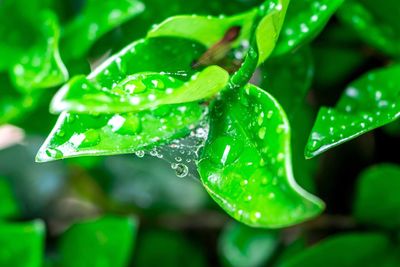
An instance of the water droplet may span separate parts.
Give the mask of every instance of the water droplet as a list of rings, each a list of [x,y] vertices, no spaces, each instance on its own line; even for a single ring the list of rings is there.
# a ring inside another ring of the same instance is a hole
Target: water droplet
[[[140,151],[136,151],[135,153],[137,157],[142,158],[145,156],[145,152],[142,150],[138,150]]]
[[[134,114],[131,114],[127,116],[126,115],[125,120],[120,127],[113,131],[121,135],[134,135],[139,133],[142,129],[142,125],[140,120],[138,116]]]
[[[92,147],[97,145],[100,143],[101,139],[100,135],[98,131],[93,129],[91,129],[87,131],[83,134],[84,138],[83,141],[79,144],[79,148],[83,148]]]
[[[52,158],[55,159],[61,159],[63,157],[63,153],[59,150],[57,149],[47,148],[45,152],[47,156]]]
[[[258,132],[258,135],[260,139],[264,139],[265,137],[266,131],[266,127],[261,127]]]
[[[177,176],[181,178],[186,177],[188,175],[189,171],[188,167],[184,164],[183,163],[180,163],[176,164],[172,164],[171,166],[175,171]]]
[[[210,159],[214,162],[218,164],[226,165],[231,163],[235,161],[240,155],[242,151],[243,147],[242,141],[238,140],[234,140],[234,139],[228,136],[222,136],[213,141],[210,145],[209,152]]]

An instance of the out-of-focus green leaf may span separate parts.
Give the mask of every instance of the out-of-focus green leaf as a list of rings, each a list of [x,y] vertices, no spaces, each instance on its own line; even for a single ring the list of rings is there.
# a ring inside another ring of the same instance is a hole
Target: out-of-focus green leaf
[[[211,201],[204,189],[200,186],[197,180],[188,178],[182,179],[177,179],[176,173],[171,167],[171,163],[161,160],[157,157],[149,156],[142,158],[128,155],[124,156],[109,157],[104,160],[105,167],[110,173],[113,179],[113,183],[110,187],[110,197],[119,203],[144,208],[143,212],[153,214],[154,211],[162,213],[178,212],[192,214],[197,211],[200,211]],[[179,157],[184,157],[179,153]],[[164,159],[167,156],[163,155]]]
[[[352,139],[360,135],[389,123],[397,119],[400,115],[400,107],[399,103],[400,99],[400,65],[395,65],[390,67],[371,71],[349,85],[345,92],[340,99],[335,108],[322,107],[318,115],[306,147],[305,156],[310,158],[320,154],[329,149]]]
[[[306,189],[313,191],[314,187],[312,178],[316,169],[316,161],[304,160],[304,148],[306,144],[309,132],[312,127],[313,114],[308,106],[304,103],[306,95],[311,86],[314,72],[314,66],[309,48],[304,48],[285,56],[270,59],[260,67],[261,75],[260,87],[269,93],[280,103],[288,117],[292,130],[291,143],[293,158],[293,169],[300,185]]]
[[[294,50],[304,44],[311,41],[325,26],[331,17],[345,0],[291,0],[289,6],[284,24],[283,25],[280,37],[278,40],[277,46],[274,51],[274,55],[282,55]]]
[[[264,266],[271,259],[277,248],[279,241],[278,233],[274,231],[251,228],[242,224],[236,223],[230,223],[223,231],[219,240],[219,248],[222,259],[226,266],[237,267],[251,267]]]
[[[40,221],[32,221],[34,222],[16,223],[8,223],[0,222],[0,266],[27,267],[42,267],[42,259],[44,255],[44,243],[45,231],[44,224]]]
[[[288,121],[283,110],[274,98],[255,86],[249,85],[240,90],[237,96],[231,94],[222,100],[215,103],[211,115],[211,124],[209,136],[202,153],[198,166],[202,182],[209,193],[220,206],[229,214],[239,221],[252,226],[274,228],[288,226],[312,218],[322,211],[324,205],[320,200],[306,192],[296,184],[292,171],[290,145],[290,130]]]
[[[212,66],[205,69],[201,72],[195,75],[186,83],[165,74],[155,73],[139,73],[130,75],[119,83],[113,88],[107,88],[103,87],[99,84],[91,84],[85,77],[81,76],[75,78],[62,88],[55,97],[51,105],[51,110],[55,113],[66,111],[81,113],[111,113],[134,112],[149,109],[168,104],[175,104],[198,101],[209,98],[215,95],[228,84],[229,74],[224,70],[216,66]]]
[[[0,177],[0,219],[5,218],[14,217],[19,214],[19,209],[17,204],[15,198],[14,194],[8,182],[4,177]]]
[[[62,38],[62,45],[63,55],[68,58],[79,58],[85,54],[96,40],[109,31],[125,22],[144,11],[145,7],[141,1],[135,0],[121,0],[107,1],[87,0],[85,6],[80,14],[65,27]]]
[[[19,119],[25,115],[35,107],[38,101],[38,94],[23,94],[15,89],[11,82],[8,74],[2,73],[0,76],[0,125],[10,122],[13,122]]]
[[[297,110],[304,101],[307,93],[311,86],[314,70],[314,66],[309,48],[305,48],[297,51],[286,56],[271,59],[266,62],[260,67],[261,77],[260,87],[272,95],[280,104],[284,109],[289,119],[297,113]]]
[[[60,254],[60,264],[64,267],[85,267],[89,266],[98,267],[122,267],[127,266],[130,260],[135,242],[138,224],[136,220],[132,218],[122,218],[110,216],[75,224],[64,233],[60,238],[59,248]]]
[[[354,203],[354,210],[353,212],[358,221],[369,224],[378,225],[389,228],[397,229],[400,225],[400,200],[399,196],[400,180],[400,166],[393,164],[381,164],[369,168],[360,175],[356,192]]]
[[[182,137],[189,133],[202,118],[203,109],[196,103],[190,103],[178,105],[166,105],[153,110],[144,111],[137,113],[126,113],[103,115],[78,114],[63,112],[60,116],[52,132],[38,152],[36,159],[38,162],[42,162],[77,156],[88,156],[111,155],[131,153],[165,143],[171,140]]]
[[[372,0],[347,0],[339,10],[338,14],[340,19],[347,25],[348,25],[367,43],[376,48],[384,53],[394,56],[400,56],[400,23],[398,19],[400,12],[400,6],[397,0],[387,0],[383,3]]]
[[[302,251],[287,259],[280,264],[279,267],[318,267],[322,266],[327,267],[335,267],[339,266],[344,267],[352,267],[359,266],[368,267],[385,266],[381,265],[386,259],[389,256],[390,242],[386,236],[379,234],[361,234],[355,233],[353,234],[348,234],[335,236],[322,241],[309,248]]]
[[[57,19],[53,13],[49,12],[41,13],[40,20],[36,23],[40,26],[40,36],[34,46],[18,60],[18,63],[13,68],[12,73],[12,77],[17,87],[24,91],[28,91],[56,86],[65,82],[68,78],[68,72],[61,59],[58,48],[60,31]]]
[[[196,246],[184,238],[181,234],[174,232],[155,230],[150,231],[152,232],[145,232],[139,237],[136,255],[134,261],[134,266],[140,267],[157,266],[161,265],[164,267],[174,267],[178,266],[193,267],[202,267],[207,266],[203,254]]]

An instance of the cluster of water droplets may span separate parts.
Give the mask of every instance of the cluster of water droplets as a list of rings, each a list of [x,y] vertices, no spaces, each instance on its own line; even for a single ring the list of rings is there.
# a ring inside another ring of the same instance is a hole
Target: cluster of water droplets
[[[192,130],[188,136],[184,138],[174,140],[169,144],[157,147],[147,151],[141,150],[135,152],[136,156],[142,158],[146,155],[159,158],[169,162],[171,167],[175,172],[177,176],[181,178],[189,176],[196,179],[199,177],[197,170],[197,161],[199,157],[199,152],[204,145],[208,135],[209,129],[209,125],[206,120],[202,120],[199,125],[199,126]]]

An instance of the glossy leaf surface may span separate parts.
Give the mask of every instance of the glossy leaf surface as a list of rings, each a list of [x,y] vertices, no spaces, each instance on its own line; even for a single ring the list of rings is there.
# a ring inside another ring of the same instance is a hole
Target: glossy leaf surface
[[[223,231],[219,240],[219,251],[226,266],[239,267],[245,267],[243,266],[251,267],[264,266],[272,257],[278,247],[279,241],[278,233],[274,231],[251,228],[242,224],[236,223],[230,223]]]
[[[46,12],[41,14],[38,24],[40,27],[40,35],[38,40],[35,44],[18,62],[13,68],[12,73],[12,77],[16,86],[24,91],[29,91],[35,89],[41,89],[60,85],[68,79],[68,72],[61,59],[58,48],[60,35],[60,29],[55,15],[49,12]]]
[[[377,234],[355,234],[338,235],[322,241],[309,248],[302,251],[289,258],[285,259],[279,267],[301,267],[305,266],[310,267],[317,267],[322,266],[331,267],[335,267],[339,266],[344,267],[365,266],[366,267],[383,266],[382,263],[389,254],[390,244],[389,240],[385,235]]]
[[[201,119],[203,110],[197,103],[191,103],[179,105],[166,105],[153,110],[138,112],[140,113],[126,113],[103,115],[78,114],[63,112],[60,116],[52,132],[39,151],[36,160],[40,162],[55,160],[70,157],[80,156],[111,155],[131,153],[165,143],[171,140],[182,137],[188,133]]]
[[[231,95],[228,99],[216,102],[211,115],[211,124],[209,136],[201,157],[198,167],[202,182],[209,193],[220,206],[229,214],[241,222],[253,226],[274,228],[288,226],[311,218],[321,212],[324,206],[322,202],[299,187],[295,182],[292,171],[290,145],[290,130],[288,121],[284,112],[274,98],[255,86],[249,85],[240,90],[240,96]]]
[[[0,222],[0,266],[27,267],[42,267],[42,259],[44,255],[44,245],[45,231],[44,224],[40,221],[32,221],[34,222],[15,223],[9,224],[11,223]]]
[[[229,78],[228,72],[216,66],[212,66],[195,75],[187,82],[177,79],[165,74],[155,73],[139,73],[130,75],[112,88],[100,87],[99,85],[90,83],[84,76],[77,77],[71,81],[60,90],[55,97],[51,105],[52,111],[56,113],[66,111],[81,113],[110,113],[133,112],[149,109],[168,104],[175,104],[198,101],[212,97],[227,85]]]
[[[107,217],[103,217],[95,220],[78,223],[69,228],[61,237],[59,247],[61,257],[60,260],[61,266],[68,267],[105,266],[106,267],[123,267],[128,265],[135,241],[137,228],[137,223],[135,219],[131,218]]]
[[[311,41],[326,25],[331,17],[345,0],[291,0],[289,6],[284,24],[283,25],[281,34],[276,48],[274,51],[274,55],[282,55],[294,50],[304,44]]]
[[[353,213],[357,220],[363,223],[372,224],[395,229],[400,226],[400,201],[398,194],[400,187],[400,166],[393,164],[381,164],[369,168],[363,172],[359,178],[358,184],[355,196],[354,207]]]
[[[78,58],[81,56],[85,55],[96,40],[109,31],[125,22],[144,11],[145,6],[141,1],[135,0],[123,0],[105,1],[87,0],[85,6],[79,15],[65,27],[62,44],[63,54],[70,58]]]
[[[13,217],[19,214],[19,209],[15,199],[15,197],[11,187],[9,183],[4,177],[0,177],[0,197],[1,201],[0,208],[0,219],[5,218]]]
[[[308,142],[305,153],[306,157],[311,158],[329,149],[367,132],[396,120],[400,115],[400,65],[395,65],[387,68],[375,70],[368,73],[349,85],[337,104],[335,108],[321,107]]]
[[[347,0],[339,10],[338,14],[340,19],[354,30],[362,40],[384,53],[394,56],[400,56],[400,23],[398,19],[400,12],[400,7],[398,1],[394,0],[386,0],[383,4],[379,2],[371,0]]]

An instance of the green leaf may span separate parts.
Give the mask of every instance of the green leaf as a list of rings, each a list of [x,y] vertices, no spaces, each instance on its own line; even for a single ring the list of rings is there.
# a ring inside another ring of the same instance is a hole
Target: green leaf
[[[0,199],[1,203],[0,208],[0,219],[14,217],[19,214],[19,208],[16,202],[14,194],[9,183],[5,178],[1,177],[0,178]]]
[[[301,106],[310,88],[314,74],[314,66],[309,47],[299,50],[286,56],[271,59],[260,66],[261,78],[260,87],[264,89],[276,99],[284,109],[289,118],[289,119],[297,113],[297,109]]]
[[[246,266],[249,267],[266,266],[266,264],[273,256],[279,244],[279,238],[277,232],[269,230],[251,228],[239,223],[231,223],[225,227],[219,239],[219,250],[225,266],[240,267]]]
[[[116,267],[123,267],[128,265],[131,256],[135,241],[138,224],[136,220],[132,218],[121,218],[108,216],[75,224],[64,233],[62,235],[59,242],[60,262],[63,267],[80,267],[93,266]]]
[[[289,226],[309,219],[320,213],[325,205],[320,200],[306,192],[297,185],[292,174],[290,143],[290,130],[288,121],[284,112],[274,98],[255,86],[249,85],[240,90],[238,96],[233,95],[225,96],[224,100],[216,102],[211,115],[211,123],[209,136],[202,153],[198,166],[202,182],[209,193],[214,199],[226,212],[239,221],[251,226],[275,228]]]
[[[39,17],[38,25],[40,25],[40,36],[35,44],[18,62],[12,69],[12,78],[16,86],[23,91],[30,91],[36,89],[41,89],[56,86],[65,82],[68,78],[68,72],[61,59],[58,48],[60,31],[57,19],[53,13],[49,12],[44,12]]]
[[[258,13],[254,20],[249,40],[250,46],[242,64],[239,70],[231,76],[230,87],[235,88],[240,88],[246,85],[253,75],[257,67],[267,59],[274,49],[277,41],[285,18],[286,12],[289,2],[289,0],[275,0],[271,2],[266,2],[258,8]]]
[[[10,80],[9,74],[0,74],[0,90],[1,94],[0,101],[0,125],[10,122],[14,122],[22,117],[26,115],[36,106],[39,99],[39,94],[23,94],[15,89]]]
[[[322,107],[320,110],[307,144],[305,152],[305,157],[310,158],[320,154],[329,149],[352,139],[360,135],[389,123],[397,119],[400,115],[400,108],[399,104],[400,96],[400,65],[395,65],[390,67],[371,71],[349,85],[337,104],[335,108]]]
[[[304,148],[307,142],[308,135],[312,127],[314,115],[310,108],[305,102],[305,97],[311,86],[312,80],[314,76],[314,65],[311,56],[310,49],[307,47],[296,51],[285,56],[270,59],[263,64],[259,69],[261,72],[261,77],[260,86],[277,100],[283,108],[288,116],[292,130],[291,143],[293,158],[293,168],[295,176],[301,186],[308,190],[314,191],[314,184],[312,179],[315,174],[317,161],[304,160]]]
[[[355,196],[353,212],[358,221],[364,223],[382,226],[388,228],[392,228],[397,229],[400,225],[400,200],[398,196],[398,191],[400,187],[400,166],[393,164],[381,164],[369,168],[360,175]]]
[[[225,17],[217,17],[193,15],[180,15],[168,18],[164,21],[150,30],[147,36],[148,38],[155,37],[166,36],[186,38],[197,41],[208,47],[213,45],[220,41],[231,27],[237,26],[241,26],[240,36],[235,40],[235,44],[239,44],[243,40],[249,39],[250,30],[256,13],[256,9],[251,10],[238,15]]]
[[[362,40],[384,53],[394,56],[400,56],[400,24],[397,16],[400,14],[400,7],[397,0],[386,0],[384,4],[371,0],[364,0],[360,1],[352,0],[347,0],[339,10],[338,14],[340,19],[347,25],[351,27]]]
[[[160,266],[160,261],[163,267],[174,267],[178,266],[193,267],[202,267],[207,265],[202,251],[191,242],[185,238],[185,236],[178,232],[150,229],[152,230],[141,234],[141,237],[138,241],[138,246],[133,266],[141,267]]]
[[[203,109],[196,103],[189,103],[178,105],[166,105],[153,110],[149,110],[136,113],[128,113],[101,115],[78,114],[63,112],[60,116],[52,132],[40,149],[37,155],[36,160],[40,162],[50,161],[69,157],[84,156],[114,155],[119,154],[131,153],[165,143],[171,140],[185,136],[202,118]]]
[[[51,107],[52,112],[57,113],[64,111],[83,113],[111,113],[134,112],[149,109],[168,104],[175,104],[198,101],[212,97],[227,85],[229,78],[229,74],[224,70],[216,66],[212,66],[205,69],[201,72],[195,75],[187,82],[177,79],[165,74],[155,73],[137,73],[129,76],[117,84],[112,88],[107,88],[103,87],[99,84],[93,84],[84,77],[79,76],[72,80],[60,90],[54,98]]]
[[[292,51],[315,38],[326,25],[331,17],[345,0],[334,0],[330,1],[326,0],[291,0],[276,49],[274,51],[274,56],[286,54]]]
[[[32,221],[34,222],[14,223],[8,223],[0,222],[0,266],[27,267],[42,267],[42,260],[44,252],[44,245],[45,231],[44,224],[40,221]]]
[[[145,7],[141,1],[135,0],[123,0],[105,1],[87,0],[85,6],[79,15],[65,27],[62,38],[62,45],[63,55],[69,58],[78,58],[85,55],[96,40],[109,31],[125,22],[144,11]]]
[[[339,266],[344,267],[352,267],[359,266],[368,267],[383,266],[381,264],[389,254],[388,249],[390,249],[390,242],[385,235],[377,234],[367,234],[354,233],[350,234],[338,235],[324,240],[309,248],[304,250],[290,258],[286,258],[279,267],[318,267],[322,266],[327,267],[335,267]]]

